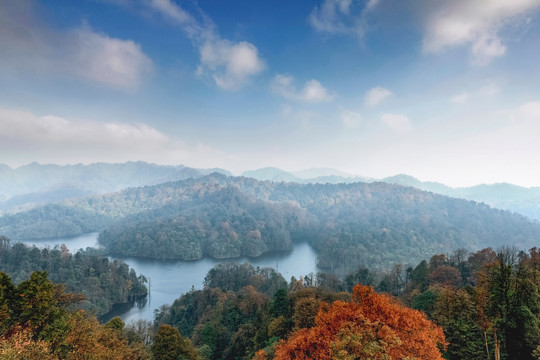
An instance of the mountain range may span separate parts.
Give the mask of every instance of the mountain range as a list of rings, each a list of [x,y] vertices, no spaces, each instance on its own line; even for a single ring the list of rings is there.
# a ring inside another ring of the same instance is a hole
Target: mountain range
[[[57,202],[67,199],[119,191],[126,188],[153,185],[170,181],[201,177],[214,172],[231,175],[227,170],[217,168],[211,169],[196,169],[181,165],[175,166],[156,165],[143,162],[129,162],[118,164],[97,163],[88,165],[79,164],[73,165],[45,165],[34,163],[13,169],[0,163],[0,214],[28,210],[36,206]],[[422,190],[453,197],[485,203],[492,207],[519,213],[535,220],[540,220],[540,187],[528,188],[506,183],[490,184],[482,184],[470,187],[462,187],[454,188],[438,182],[421,181],[414,177],[404,174],[378,179],[352,174],[329,168],[314,168],[293,172],[289,172],[273,167],[242,172],[242,176],[249,177],[264,181],[293,182],[304,184],[312,183],[331,184],[378,181],[416,188]]]
[[[288,181],[300,183],[327,183],[336,184],[340,183],[371,182],[377,181],[404,186],[413,187],[422,190],[453,197],[484,203],[492,207],[519,213],[535,220],[540,220],[540,187],[523,187],[507,183],[483,184],[470,187],[460,187],[454,188],[438,182],[422,181],[412,176],[403,174],[377,179],[355,175],[331,169],[313,169],[297,172],[287,172],[277,168],[264,168],[245,172],[241,175],[255,178],[259,180],[282,181]]]

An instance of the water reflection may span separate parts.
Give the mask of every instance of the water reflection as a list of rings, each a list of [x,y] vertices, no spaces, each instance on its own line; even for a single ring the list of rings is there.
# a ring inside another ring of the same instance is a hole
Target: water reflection
[[[191,288],[201,289],[207,272],[216,264],[224,262],[207,258],[193,262],[177,261],[165,261],[139,258],[110,256],[111,260],[119,259],[125,262],[139,274],[143,274],[149,280],[150,292],[148,297],[143,301],[138,299],[126,304],[120,304],[114,307],[112,311],[101,319],[105,321],[115,316],[120,316],[126,322],[135,321],[141,319],[153,321],[154,310],[171,303],[182,294],[188,292]],[[292,276],[298,278],[303,275],[316,272],[316,253],[307,243],[300,243],[295,245],[293,251],[266,254],[257,258],[243,258],[225,261],[226,262],[241,263],[247,262],[255,266],[276,268],[288,282]],[[26,244],[35,245],[41,248],[48,246],[52,248],[56,245],[65,244],[72,253],[82,248],[97,246],[97,233],[93,233],[71,238],[63,238],[48,240],[25,241]]]

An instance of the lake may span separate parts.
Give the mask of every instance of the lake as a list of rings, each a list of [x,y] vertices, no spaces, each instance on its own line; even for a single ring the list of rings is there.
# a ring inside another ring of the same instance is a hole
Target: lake
[[[115,316],[120,316],[126,323],[142,319],[152,321],[154,316],[154,310],[164,305],[170,304],[182,294],[188,292],[191,288],[202,289],[204,278],[209,270],[218,263],[228,262],[239,263],[248,262],[254,266],[265,267],[272,267],[282,274],[288,282],[292,276],[298,277],[311,273],[316,273],[316,253],[308,243],[297,243],[291,252],[283,252],[267,254],[256,258],[242,258],[223,261],[206,258],[196,261],[189,262],[183,261],[165,261],[150,259],[127,257],[121,257],[109,256],[111,260],[118,259],[124,261],[139,274],[146,276],[150,284],[150,291],[146,301],[134,305],[122,304],[115,307],[112,311],[101,319],[105,321]],[[79,249],[99,246],[97,239],[98,233],[92,233],[70,238],[63,238],[44,240],[23,241],[26,245],[34,245],[40,248],[65,244],[73,254]]]

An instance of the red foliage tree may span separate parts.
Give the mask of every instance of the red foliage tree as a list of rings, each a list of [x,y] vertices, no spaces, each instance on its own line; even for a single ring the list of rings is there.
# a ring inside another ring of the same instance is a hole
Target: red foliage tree
[[[411,359],[434,360],[442,359],[438,346],[446,347],[446,343],[442,329],[427,319],[424,313],[404,307],[388,296],[374,293],[371,287],[356,285],[353,291],[353,298],[351,302],[336,301],[325,311],[321,308],[315,320],[316,325],[308,329],[301,329],[294,334],[286,341],[282,341],[276,348],[274,359],[279,360],[297,359],[301,360],[316,359],[322,360],[341,359]]]

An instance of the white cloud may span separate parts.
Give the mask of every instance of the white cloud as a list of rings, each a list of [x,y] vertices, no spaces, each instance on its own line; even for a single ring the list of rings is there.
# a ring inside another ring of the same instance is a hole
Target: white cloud
[[[385,113],[380,116],[381,121],[387,126],[391,129],[396,132],[402,133],[406,133],[412,131],[413,129],[412,123],[408,117],[402,114]]]
[[[540,115],[540,101],[532,101],[534,102],[529,102],[522,105],[516,109],[515,113],[519,115],[522,119],[535,121],[538,125],[539,131],[540,129],[540,121],[539,123]]]
[[[148,5],[161,13],[166,16],[171,18],[174,21],[180,24],[193,23],[194,21],[193,17],[188,13],[182,9],[177,5],[169,0],[150,0]]]
[[[260,57],[256,46],[246,41],[235,42],[223,39],[219,36],[213,23],[206,17],[201,21],[196,19],[171,0],[149,0],[148,6],[181,27],[182,31],[193,41],[199,52],[200,58],[200,63],[197,69],[198,76],[209,76],[217,86],[225,90],[236,90],[243,86],[251,76],[257,75],[266,68],[264,60]]]
[[[493,58],[497,57],[502,56],[506,53],[506,46],[503,45],[501,39],[495,36],[483,36],[473,42],[472,47],[472,64],[479,66],[483,66],[489,64]]]
[[[344,109],[343,109],[340,114],[341,119],[344,125],[349,128],[355,128],[359,126],[362,122],[362,117],[360,113]]]
[[[368,0],[368,2],[366,6],[366,11],[369,11],[376,7],[380,1],[381,0]]]
[[[322,86],[320,82],[314,79],[313,79],[306,82],[304,86],[299,95],[301,100],[308,102],[327,102],[332,100],[336,96],[330,93],[326,88]]]
[[[316,31],[331,34],[339,34],[352,35],[360,38],[364,36],[366,28],[365,19],[366,14],[375,8],[379,0],[369,0],[365,6],[360,5],[360,1],[354,0],[326,0],[319,6],[315,6],[308,18],[311,25]]]
[[[456,104],[463,104],[468,102],[472,99],[476,99],[489,98],[499,93],[500,89],[497,85],[490,84],[471,92],[465,91],[453,96],[450,100],[451,103]]]
[[[470,98],[470,94],[468,92],[464,92],[453,96],[450,100],[450,102],[456,104],[462,104],[466,103],[469,99]]]
[[[155,145],[169,141],[167,136],[155,129],[144,124],[129,124],[116,122],[104,123],[85,121],[70,121],[60,117],[50,115],[42,116],[37,116],[29,112],[0,108],[0,136],[5,136],[15,139],[28,140],[46,143],[87,144],[106,144],[118,146],[136,146]]]
[[[335,98],[335,94],[326,89],[319,81],[313,79],[306,81],[302,89],[299,92],[294,85],[294,77],[287,75],[278,74],[274,79],[272,86],[274,92],[284,97],[292,100],[311,103],[322,102],[330,102]]]
[[[488,1],[482,0],[456,0],[448,2],[440,2],[441,6],[429,15],[426,32],[423,42],[423,50],[429,53],[434,53],[442,51],[446,48],[465,45],[470,46],[472,57],[472,63],[476,65],[487,65],[493,58],[505,55],[506,49],[501,34],[504,26],[510,23],[518,23],[522,21],[524,16],[535,10],[540,4],[539,0],[492,0]]]
[[[15,5],[9,2],[0,6],[0,65],[0,69],[10,73],[23,72],[34,72],[75,77],[91,82],[122,89],[131,89],[137,86],[145,74],[152,70],[152,62],[142,50],[139,44],[132,41],[115,38],[93,31],[88,25],[66,31],[56,31],[42,24],[37,17],[32,14],[30,4],[22,5],[25,1]]]
[[[379,87],[375,87],[370,90],[366,93],[364,101],[366,105],[370,106],[374,106],[380,103],[392,95],[394,94],[389,90],[385,88]]]
[[[293,83],[295,79],[289,75],[285,75],[279,74],[275,76],[272,86],[273,90],[277,93],[286,98],[295,98],[295,91]]]
[[[94,32],[89,29],[81,29],[73,32],[68,36],[72,42],[70,50],[71,52],[65,60],[67,68],[71,68],[72,72],[82,78],[118,88],[132,88],[137,86],[143,74],[149,71],[152,67],[152,62],[142,51],[140,45],[130,40],[122,40],[113,38],[100,34]]]
[[[485,97],[490,97],[495,95],[499,93],[500,91],[500,87],[494,84],[489,84],[477,90],[476,93],[477,95]]]
[[[260,72],[265,68],[265,63],[259,58],[257,48],[253,45],[247,42],[234,43],[227,40],[218,40],[205,42],[199,49],[201,60],[197,73],[201,75],[210,73],[216,84],[220,87],[227,90],[232,90],[236,89],[244,84],[249,76],[254,75]]]

